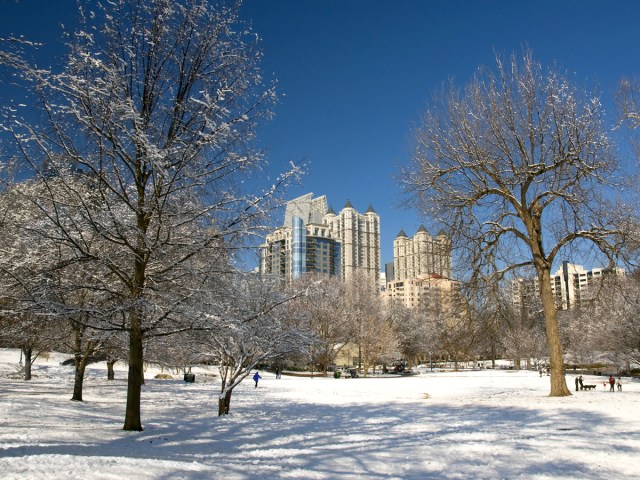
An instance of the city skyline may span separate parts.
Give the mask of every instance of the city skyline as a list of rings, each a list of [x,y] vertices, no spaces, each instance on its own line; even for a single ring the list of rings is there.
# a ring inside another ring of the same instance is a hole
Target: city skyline
[[[371,206],[363,214],[354,209],[349,200],[338,212],[328,205],[327,198],[323,195],[313,199],[313,193],[308,193],[287,202],[283,224],[266,236],[265,243],[260,246],[260,256],[259,271],[263,274],[277,274],[287,281],[295,280],[305,273],[312,272],[334,276],[347,280],[358,270],[362,270],[375,281],[379,281],[382,268],[380,261],[380,218]]]
[[[536,59],[548,66],[556,62],[576,84],[601,92],[609,115],[616,116],[613,101],[618,81],[625,76],[637,76],[640,47],[633,23],[640,15],[640,3],[618,2],[614,5],[595,1],[477,2],[454,1],[446,2],[419,1],[391,2],[378,1],[268,2],[248,0],[242,10],[263,40],[265,75],[277,77],[279,91],[283,94],[274,119],[262,131],[261,139],[275,167],[285,168],[289,161],[308,161],[310,171],[300,186],[287,193],[287,200],[308,192],[326,195],[333,208],[340,208],[348,200],[361,212],[371,203],[381,218],[382,265],[393,260],[393,241],[401,228],[411,237],[423,223],[433,235],[444,227],[400,206],[402,198],[393,177],[411,156],[411,127],[417,124],[431,96],[451,79],[462,89],[480,65],[494,68],[496,52],[504,57],[530,47]]]
[[[281,0],[274,2],[245,0],[240,13],[262,39],[264,80],[277,80],[280,97],[273,120],[259,130],[259,141],[272,164],[264,179],[269,183],[292,162],[308,164],[308,173],[299,185],[286,192],[287,200],[308,192],[327,195],[333,208],[340,209],[348,199],[358,211],[365,211],[371,203],[381,218],[381,264],[393,260],[393,240],[401,229],[412,236],[423,223],[432,234],[443,228],[400,205],[403,199],[393,177],[411,156],[411,128],[417,124],[430,96],[450,80],[462,89],[480,65],[493,67],[495,54],[506,56],[530,47],[536,59],[548,66],[556,62],[575,82],[601,93],[609,115],[615,117],[613,98],[620,78],[638,76],[640,47],[633,24],[640,14],[640,3],[618,1],[615,6],[594,1],[480,2],[440,2],[409,0],[401,3],[357,0],[346,2],[331,0],[322,2]],[[62,55],[61,32],[73,30],[76,1],[21,0],[0,2],[0,36],[14,34],[44,44],[40,49],[38,64],[52,66]],[[276,226],[281,219],[277,214],[272,220]]]

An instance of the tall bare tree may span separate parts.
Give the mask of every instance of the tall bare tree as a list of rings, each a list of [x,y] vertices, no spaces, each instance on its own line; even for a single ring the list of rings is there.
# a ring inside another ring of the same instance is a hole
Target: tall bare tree
[[[328,365],[333,364],[342,347],[348,342],[350,331],[350,322],[344,314],[344,296],[345,284],[340,278],[308,272],[288,286],[287,290],[290,295],[295,295],[301,291],[306,291],[305,295],[297,297],[289,306],[290,314],[306,318],[311,329],[315,335],[315,341],[311,344],[310,361],[313,366],[318,365],[321,371],[326,371]]]
[[[490,274],[501,277],[508,271],[525,266],[534,267],[545,320],[551,367],[550,396],[570,395],[563,373],[563,355],[550,280],[552,264],[568,249],[595,246],[596,251],[613,263],[619,250],[622,233],[613,219],[607,192],[616,182],[617,162],[604,124],[603,111],[599,98],[574,86],[562,73],[554,69],[545,69],[526,51],[520,60],[514,54],[507,63],[498,57],[495,70],[480,69],[462,91],[452,86],[426,113],[422,123],[415,131],[415,150],[411,163],[401,174],[400,181],[410,199],[421,211],[449,228],[465,265],[471,269],[471,279]],[[491,265],[499,265],[495,272],[486,272]]]
[[[60,73],[29,70],[47,125],[37,124],[16,118],[3,126],[12,136],[23,159],[47,182],[52,178],[64,183],[69,171],[80,172],[94,183],[90,200],[75,182],[67,182],[63,202],[50,191],[55,208],[66,209],[68,198],[84,217],[83,227],[100,236],[114,248],[92,248],[82,240],[82,231],[52,215],[58,240],[75,249],[77,257],[102,263],[117,280],[123,309],[122,326],[129,334],[129,372],[124,430],[142,430],[140,411],[144,340],[152,333],[164,335],[190,327],[183,312],[208,276],[227,274],[206,263],[207,257],[218,258],[216,251],[249,232],[268,204],[268,200],[290,174],[274,179],[268,189],[251,194],[240,190],[241,180],[264,167],[264,158],[254,145],[256,124],[270,116],[275,96],[273,85],[265,85],[259,67],[261,56],[256,35],[238,21],[240,2],[214,4],[206,0],[117,0],[92,4],[93,10],[82,13],[81,27],[72,36],[66,63]]]
[[[349,322],[351,331],[350,335],[351,341],[358,347],[358,366],[366,376],[369,367],[374,367],[378,363],[387,363],[397,357],[399,347],[391,316],[388,309],[386,309],[377,282],[364,269],[357,269],[345,282],[345,301],[344,314]]]

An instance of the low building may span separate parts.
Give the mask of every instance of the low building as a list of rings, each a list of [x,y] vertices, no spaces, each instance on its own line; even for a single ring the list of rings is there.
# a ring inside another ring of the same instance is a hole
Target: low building
[[[411,279],[395,280],[387,283],[386,295],[389,300],[401,303],[409,308],[424,307],[443,308],[452,303],[455,295],[459,292],[460,286],[459,282],[433,274],[425,274]]]

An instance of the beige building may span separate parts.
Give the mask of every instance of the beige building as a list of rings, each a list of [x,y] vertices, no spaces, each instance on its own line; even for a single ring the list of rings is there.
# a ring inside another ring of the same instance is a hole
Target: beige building
[[[399,281],[406,279],[413,279],[423,275],[434,274],[449,279],[452,275],[452,248],[450,239],[442,231],[435,237],[431,236],[422,224],[413,238],[409,238],[403,230],[399,232],[394,242],[394,280]]]
[[[451,280],[452,264],[452,255],[451,240],[441,231],[434,239],[422,224],[413,238],[409,238],[402,229],[394,241],[394,258],[393,267],[387,274],[386,295],[388,299],[401,303],[410,308],[420,306],[441,307],[445,305],[451,305],[453,296],[459,291],[459,282]]]
[[[441,310],[451,305],[454,297],[459,291],[460,286],[459,282],[433,274],[420,275],[416,278],[394,281],[387,283],[386,297],[390,300],[402,303],[409,308],[415,308],[419,306]]]
[[[377,281],[381,270],[380,249],[380,218],[371,205],[363,215],[355,210],[350,201],[347,201],[341,212],[335,213],[330,207],[323,218],[323,223],[329,226],[332,233],[341,243],[342,271],[342,278],[347,279],[352,275],[355,269],[361,269],[367,272],[373,280]]]

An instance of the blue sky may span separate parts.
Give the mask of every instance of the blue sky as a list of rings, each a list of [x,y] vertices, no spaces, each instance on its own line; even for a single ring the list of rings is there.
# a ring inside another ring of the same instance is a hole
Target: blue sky
[[[274,176],[290,162],[306,161],[310,168],[301,185],[288,192],[291,198],[309,192],[325,196],[336,211],[342,208],[348,198],[361,213],[371,204],[381,217],[382,263],[392,261],[392,242],[401,227],[411,237],[421,223],[430,224],[414,212],[400,207],[400,194],[393,176],[411,155],[409,135],[432,93],[452,78],[462,87],[480,65],[494,65],[494,51],[506,55],[528,45],[537,59],[548,65],[555,61],[573,75],[576,81],[599,89],[606,103],[610,102],[620,77],[640,75],[640,39],[637,25],[640,19],[640,1],[540,1],[314,0],[246,0],[241,12],[263,39],[265,77],[278,79],[281,97],[274,120],[260,130],[260,140],[270,158]],[[23,34],[32,40],[54,42],[64,24],[70,26],[76,0],[0,0],[0,37],[9,33]],[[282,217],[273,220],[280,225]]]
[[[605,100],[610,103],[620,77],[640,74],[640,37],[637,25],[640,20],[640,2],[552,1],[434,1],[418,0],[392,1],[370,0],[280,1],[246,0],[243,10],[263,39],[266,74],[273,72],[278,79],[282,96],[275,120],[263,130],[262,138],[275,166],[305,158],[311,164],[304,185],[292,192],[292,196],[308,192],[327,195],[329,203],[338,211],[349,198],[356,209],[365,211],[370,202],[381,217],[382,264],[393,259],[393,240],[401,228],[411,237],[422,222],[429,226],[429,221],[400,206],[400,192],[393,177],[400,165],[407,162],[411,152],[410,133],[432,94],[451,78],[462,87],[480,65],[494,65],[494,51],[506,56],[527,46],[533,50],[535,58],[546,64],[556,62],[580,83],[600,90]]]

